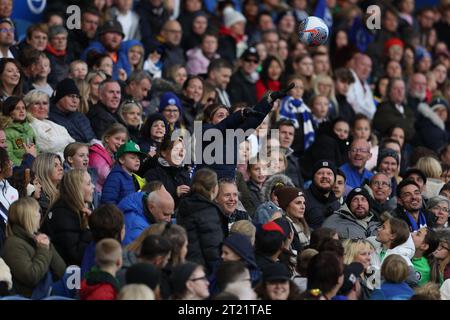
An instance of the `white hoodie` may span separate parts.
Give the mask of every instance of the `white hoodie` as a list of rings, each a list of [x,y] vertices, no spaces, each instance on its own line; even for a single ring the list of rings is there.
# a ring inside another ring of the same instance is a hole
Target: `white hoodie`
[[[371,265],[372,275],[368,279],[368,283],[375,288],[380,288],[381,284],[381,266],[385,258],[392,254],[396,254],[402,257],[405,261],[410,269],[414,270],[411,260],[414,256],[415,252],[415,246],[411,234],[410,234],[408,238],[404,243],[386,251],[384,258],[382,260],[380,254],[383,249],[382,244],[378,241],[377,241],[375,236],[366,239],[371,243],[375,250],[371,256]]]

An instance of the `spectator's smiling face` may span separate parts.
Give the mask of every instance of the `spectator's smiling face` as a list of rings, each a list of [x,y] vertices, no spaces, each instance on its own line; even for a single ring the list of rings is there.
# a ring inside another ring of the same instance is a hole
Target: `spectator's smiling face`
[[[3,83],[5,85],[12,86],[16,86],[19,82],[21,77],[20,72],[18,68],[14,63],[10,62],[7,62],[5,66],[3,73],[1,75],[1,79],[0,79]]]
[[[392,157],[386,157],[380,162],[379,171],[386,174],[387,176],[391,178],[394,177],[397,172],[398,166],[396,159]]]
[[[188,98],[193,99],[196,103],[200,102],[201,99],[203,95],[203,85],[202,81],[196,78],[192,78],[194,79],[190,80],[185,90],[185,94]]]
[[[178,120],[180,116],[180,113],[178,107],[175,105],[168,105],[164,108],[163,113],[163,114],[165,118],[168,123],[174,125]]]
[[[219,192],[216,198],[216,201],[220,206],[223,210],[226,215],[230,215],[235,212],[238,202],[238,190],[236,185],[232,183],[222,183],[219,188]]]
[[[315,185],[323,190],[331,190],[334,184],[335,180],[334,174],[332,170],[328,168],[320,168],[314,175],[314,183]]]

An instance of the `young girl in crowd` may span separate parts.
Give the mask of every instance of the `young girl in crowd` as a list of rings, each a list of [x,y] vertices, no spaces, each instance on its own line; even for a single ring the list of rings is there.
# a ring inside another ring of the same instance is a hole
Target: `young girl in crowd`
[[[438,268],[439,274],[439,283],[441,284],[445,281],[450,278],[450,230],[444,230],[437,234],[440,241],[438,246],[435,252],[434,251],[434,256],[436,260],[436,264]]]
[[[113,166],[114,162],[114,155],[122,144],[123,145],[128,139],[128,133],[126,128],[122,125],[118,123],[115,123],[105,132],[101,143],[94,143],[89,149],[89,167],[97,170],[96,176],[97,178],[95,184],[97,191],[102,192],[103,185]]]
[[[188,168],[184,165],[184,161],[186,150],[183,140],[180,138],[173,140],[168,136],[161,144],[160,155],[158,159],[158,162],[155,167],[146,172],[145,177],[146,181],[153,181],[157,180],[162,182],[169,193],[171,194],[175,201],[175,205],[176,209],[181,197],[189,193],[190,189],[190,180]]]
[[[44,215],[41,230],[48,235],[53,242],[58,252],[68,265],[81,265],[82,259],[86,248],[92,239],[91,232],[88,227],[88,218],[91,212],[88,208],[93,199],[94,186],[89,175],[86,170],[78,169],[73,169],[66,173],[61,183],[59,196],[47,214]]]
[[[249,192],[250,190],[252,204],[256,209],[263,201],[261,189],[267,177],[267,169],[268,165],[266,161],[259,159],[256,157],[249,160],[247,167],[249,176],[249,180],[247,181],[247,185]]]
[[[69,169],[87,169],[89,162],[89,147],[87,144],[76,142],[67,145],[64,150],[64,157],[65,161],[64,165]]]
[[[336,118],[339,114],[338,104],[336,99],[334,82],[330,76],[323,74],[318,74],[313,81],[313,90],[315,95],[322,95],[327,97],[329,102],[328,117],[332,119]]]
[[[3,102],[2,107],[3,116],[5,117],[3,126],[5,131],[8,147],[9,156],[14,165],[17,166],[21,164],[24,155],[30,152],[30,149],[35,146],[36,136],[27,118],[27,114],[25,104],[21,98],[12,95]]]
[[[130,140],[130,141],[122,145],[117,151],[116,156],[117,162],[107,177],[103,187],[102,194],[101,203],[112,203],[117,205],[124,197],[141,189],[143,185],[140,181],[143,179],[134,174],[139,170],[141,161],[140,160],[140,156],[147,156],[141,152],[138,145],[134,142]]]
[[[312,120],[313,126],[315,131],[317,131],[321,125],[329,121],[328,112],[329,114],[329,101],[327,97],[322,95],[316,95],[311,98],[310,103],[312,116]]]
[[[435,252],[439,245],[439,240],[437,236],[436,232],[429,228],[424,227],[412,233],[412,238],[414,242],[415,248],[415,254],[412,260],[413,265],[416,272],[419,286],[422,286],[429,282],[440,282],[439,272],[436,272],[436,268],[432,268],[431,266],[435,265],[433,257],[433,252]]]
[[[63,163],[61,159],[57,154],[51,153],[43,153],[36,157],[33,163],[32,171],[35,172],[36,176],[39,180],[42,186],[42,190],[41,195],[39,202],[43,214],[45,214],[50,206],[55,202],[59,195],[58,187],[63,177],[64,173],[63,167]]]

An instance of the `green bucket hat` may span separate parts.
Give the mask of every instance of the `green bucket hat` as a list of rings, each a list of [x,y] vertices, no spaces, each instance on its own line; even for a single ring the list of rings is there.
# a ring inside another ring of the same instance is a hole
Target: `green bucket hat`
[[[147,156],[146,154],[140,151],[140,148],[138,144],[131,140],[130,140],[121,146],[119,148],[116,153],[116,157],[117,159],[121,157],[123,154],[128,153],[136,153],[143,156]]]

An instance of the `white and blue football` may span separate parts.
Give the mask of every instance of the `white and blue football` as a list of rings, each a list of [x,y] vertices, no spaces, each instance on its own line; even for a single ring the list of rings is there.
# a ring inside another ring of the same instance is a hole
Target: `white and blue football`
[[[329,29],[325,23],[322,19],[314,16],[310,16],[300,22],[299,33],[299,38],[301,42],[309,46],[316,46],[323,45],[327,41],[329,33]]]

